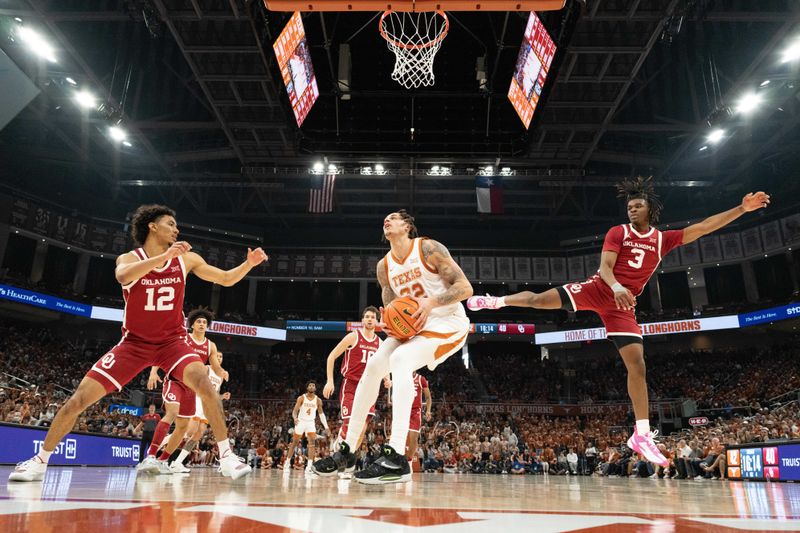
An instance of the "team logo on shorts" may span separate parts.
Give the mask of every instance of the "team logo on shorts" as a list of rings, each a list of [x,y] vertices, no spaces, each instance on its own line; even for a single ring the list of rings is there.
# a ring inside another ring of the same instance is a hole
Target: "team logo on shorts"
[[[573,293],[577,293],[581,292],[582,288],[581,284],[573,284],[569,285],[569,291]]]
[[[176,401],[176,397],[175,394],[170,392],[166,395],[168,400],[171,401]]]
[[[346,405],[343,405],[341,409],[342,414],[343,416],[347,416],[349,415],[349,411]]]
[[[102,358],[100,363],[102,368],[109,369],[115,364],[115,357],[113,353],[108,353]]]

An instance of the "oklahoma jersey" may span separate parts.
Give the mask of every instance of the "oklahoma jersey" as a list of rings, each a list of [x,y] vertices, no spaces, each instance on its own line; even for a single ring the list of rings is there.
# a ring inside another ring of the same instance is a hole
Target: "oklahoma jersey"
[[[415,396],[412,405],[412,412],[415,410],[420,410],[422,405],[422,390],[428,388],[428,383],[425,377],[419,374],[415,374],[413,380],[414,384]]]
[[[652,226],[646,234],[639,233],[629,223],[611,228],[606,235],[602,251],[612,251],[618,254],[613,273],[618,282],[628,289],[635,295],[639,295],[665,255],[672,250],[682,244],[683,236],[683,230],[670,230],[662,232]]]
[[[186,341],[190,348],[195,353],[199,356],[203,363],[207,365],[210,357],[211,351],[211,343],[209,339],[205,338],[203,342],[198,343],[191,334],[186,336]]]
[[[357,336],[357,340],[353,347],[345,352],[341,365],[340,371],[342,376],[347,379],[357,382],[361,379],[368,360],[377,351],[381,344],[381,340],[376,334],[372,340],[367,340],[360,330],[356,330]]]
[[[435,269],[425,261],[422,251],[422,244],[425,238],[414,238],[411,248],[405,258],[399,259],[390,251],[386,256],[384,260],[387,278],[394,293],[399,297],[411,296],[416,297],[435,297],[444,293],[448,288],[444,281]],[[429,317],[440,317],[456,315],[466,317],[463,305],[459,302],[435,308],[430,312]]]
[[[170,260],[162,267],[154,269],[141,278],[127,285],[122,286],[123,296],[125,303],[122,328],[123,338],[131,338],[157,344],[186,335],[183,310],[186,275],[186,268],[181,256]],[[149,258],[142,247],[131,252],[141,261]]]

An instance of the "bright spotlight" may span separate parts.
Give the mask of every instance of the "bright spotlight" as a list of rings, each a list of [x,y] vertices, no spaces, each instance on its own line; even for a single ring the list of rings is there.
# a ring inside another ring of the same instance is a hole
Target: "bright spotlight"
[[[68,83],[73,86],[75,86],[77,85],[76,81],[72,78],[70,77],[66,77],[65,80]]]
[[[699,150],[701,152],[708,150],[708,146],[707,145],[703,145]]]
[[[123,142],[127,140],[127,133],[123,129],[118,126],[111,126],[108,130],[109,135],[114,141],[119,142]]]
[[[97,101],[94,95],[93,95],[87,91],[83,90],[78,92],[74,94],[74,99],[79,106],[85,109],[96,108],[97,106]]]
[[[337,166],[334,164],[329,164],[328,167],[328,172],[330,172],[332,173],[337,171]]]
[[[375,167],[375,171],[378,172],[383,172],[384,170],[384,169],[383,165],[379,164],[376,164]]]
[[[322,162],[316,162],[313,167],[313,170],[316,172],[322,172],[324,168],[324,166]]]
[[[725,131],[721,129],[716,129],[711,131],[706,140],[710,143],[715,144],[721,141],[724,137]]]
[[[765,87],[771,83],[771,80],[767,79],[768,80],[764,80],[759,86],[760,87]]]
[[[800,39],[796,39],[785,51],[784,49],[782,60],[784,62],[788,62],[800,59]]]
[[[25,26],[21,26],[17,31],[20,40],[27,44],[31,51],[38,56],[45,59],[50,62],[54,63],[56,62],[55,51],[51,45],[37,32]]]
[[[754,93],[748,93],[740,98],[737,104],[736,109],[736,113],[748,114],[755,110],[762,101],[762,96],[758,94]]]
[[[125,140],[123,141],[122,142],[123,146],[128,147],[126,148],[131,148],[133,144],[126,140]]]
[[[434,165],[431,167],[431,171],[436,172],[438,172],[440,168],[439,165]]]
[[[486,166],[485,168],[485,172],[489,173],[493,172],[493,167],[491,166]]]

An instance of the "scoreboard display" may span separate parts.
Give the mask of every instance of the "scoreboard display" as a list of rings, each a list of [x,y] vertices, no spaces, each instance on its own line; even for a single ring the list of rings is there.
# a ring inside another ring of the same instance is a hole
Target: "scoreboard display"
[[[774,441],[776,442],[758,443],[731,446],[726,450],[727,468],[727,478],[734,480],[786,481],[800,481],[800,441]]]

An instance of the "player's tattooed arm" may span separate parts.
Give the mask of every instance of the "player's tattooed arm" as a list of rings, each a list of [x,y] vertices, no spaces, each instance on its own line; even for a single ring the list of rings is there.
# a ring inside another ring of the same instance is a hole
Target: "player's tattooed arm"
[[[384,306],[386,306],[395,299],[395,294],[389,282],[384,262],[386,258],[382,258],[377,265],[377,278],[382,290],[382,302]]]
[[[453,259],[446,247],[435,240],[427,239],[422,242],[422,252],[425,262],[434,268],[449,287],[447,291],[435,298],[437,305],[442,306],[465,300],[473,295],[473,287],[459,266]]]

